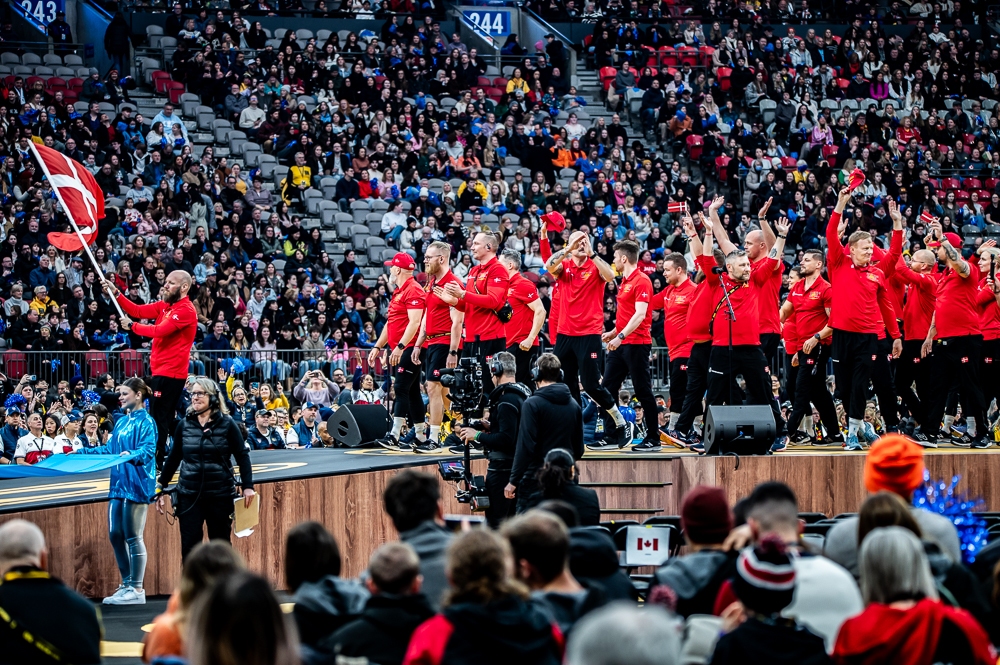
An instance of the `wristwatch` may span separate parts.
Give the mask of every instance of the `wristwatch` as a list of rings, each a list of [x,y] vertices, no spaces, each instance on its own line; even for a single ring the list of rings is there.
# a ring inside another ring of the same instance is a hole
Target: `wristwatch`
[[[819,333],[815,333],[817,334],[814,334],[814,338],[820,341],[822,340],[822,339]]]
[[[404,350],[406,348],[404,344],[401,342],[399,342],[396,346],[396,348],[400,350]]]
[[[617,338],[622,341],[624,341],[626,337],[626,336],[623,332],[619,332],[621,333],[618,333]]]
[[[458,351],[456,350],[449,350],[449,356],[458,356]]]

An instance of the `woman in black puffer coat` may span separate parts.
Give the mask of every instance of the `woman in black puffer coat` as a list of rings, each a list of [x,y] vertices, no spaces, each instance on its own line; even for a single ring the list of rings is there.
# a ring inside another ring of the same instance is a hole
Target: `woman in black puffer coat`
[[[191,404],[184,419],[178,425],[174,434],[172,447],[166,459],[157,484],[157,511],[164,513],[165,501],[162,490],[171,480],[176,470],[180,468],[173,509],[179,523],[182,542],[182,559],[203,539],[203,528],[207,526],[209,539],[221,539],[229,541],[234,510],[234,499],[237,495],[235,477],[232,471],[232,458],[236,460],[240,472],[242,495],[248,508],[254,496],[249,450],[236,422],[229,416],[218,385],[206,376],[191,378],[189,390]]]

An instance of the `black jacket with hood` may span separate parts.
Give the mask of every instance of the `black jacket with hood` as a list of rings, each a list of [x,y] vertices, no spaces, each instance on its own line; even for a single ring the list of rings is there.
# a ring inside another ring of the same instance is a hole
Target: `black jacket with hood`
[[[536,476],[544,461],[545,456],[551,449],[562,448],[572,452],[574,459],[580,459],[584,454],[582,410],[571,394],[568,387],[562,383],[554,383],[538,389],[522,406],[520,426],[510,483],[518,489],[518,497],[523,499],[537,490]]]

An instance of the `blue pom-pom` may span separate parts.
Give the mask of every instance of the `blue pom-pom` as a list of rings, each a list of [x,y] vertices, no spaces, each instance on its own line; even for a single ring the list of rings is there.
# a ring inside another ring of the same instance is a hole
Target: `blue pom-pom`
[[[81,394],[81,398],[84,402],[92,404],[97,404],[100,400],[100,396],[94,391],[88,390],[84,390]]]
[[[981,498],[972,499],[954,489],[962,478],[958,475],[953,476],[949,484],[942,480],[935,483],[930,481],[929,472],[924,470],[924,486],[916,489],[913,496],[913,505],[920,508],[945,516],[954,524],[958,533],[963,560],[967,564],[971,564],[980,550],[987,544],[988,538],[986,522],[977,516],[975,512],[983,510],[985,503]]]
[[[51,369],[54,370],[58,369],[61,365],[61,360],[57,359],[53,359],[50,364],[51,365]]]
[[[7,397],[4,403],[5,409],[26,404],[27,400],[22,394],[16,393],[18,394],[13,394]]]

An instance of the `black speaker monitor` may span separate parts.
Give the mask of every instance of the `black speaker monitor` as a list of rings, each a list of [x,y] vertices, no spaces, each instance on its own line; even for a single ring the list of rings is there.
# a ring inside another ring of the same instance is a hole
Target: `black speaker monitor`
[[[771,407],[753,404],[752,406],[709,406],[704,421],[704,442],[706,453],[717,455],[731,453],[742,455],[760,455],[767,454],[776,436],[776,427]]]
[[[343,405],[331,415],[327,422],[328,432],[338,445],[352,448],[361,447],[372,443],[378,439],[385,437],[390,428],[390,421],[388,412],[383,405],[354,405]]]

